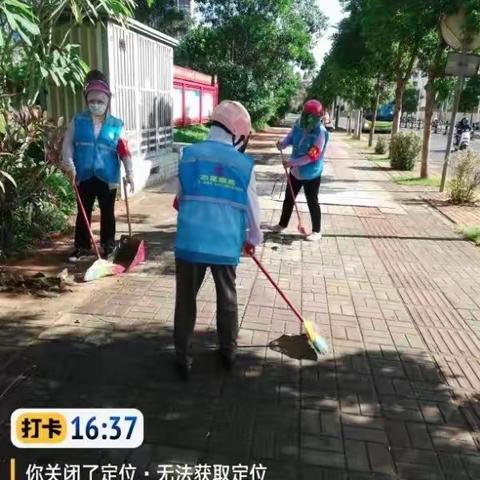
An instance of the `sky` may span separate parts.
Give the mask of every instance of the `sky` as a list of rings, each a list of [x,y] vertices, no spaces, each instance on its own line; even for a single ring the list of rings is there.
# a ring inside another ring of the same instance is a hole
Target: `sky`
[[[313,51],[318,67],[322,64],[324,56],[327,54],[331,47],[331,42],[330,37],[335,30],[335,25],[344,17],[340,4],[338,0],[316,0],[322,11],[329,19],[329,28],[322,37]]]

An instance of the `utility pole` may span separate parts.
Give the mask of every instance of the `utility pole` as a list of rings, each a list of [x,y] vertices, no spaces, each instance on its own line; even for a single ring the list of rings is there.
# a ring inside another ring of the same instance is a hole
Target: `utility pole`
[[[459,106],[461,95],[463,90],[464,82],[464,74],[460,73],[457,79],[456,88],[452,112],[450,123],[450,127],[444,161],[440,188],[440,192],[444,191],[446,182],[449,162],[455,129],[455,122]],[[465,52],[461,53],[465,55]]]

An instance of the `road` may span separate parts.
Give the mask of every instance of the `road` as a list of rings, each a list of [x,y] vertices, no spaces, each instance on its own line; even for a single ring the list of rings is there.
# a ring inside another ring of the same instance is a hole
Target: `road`
[[[448,136],[444,135],[442,130],[442,133],[432,133],[431,137],[430,158],[430,169],[436,173],[441,173],[446,149]],[[471,148],[480,153],[480,136],[478,131],[471,142]],[[347,121],[346,118],[341,118],[339,122],[339,126],[346,129],[347,125]],[[414,130],[418,135],[422,136],[424,130]]]

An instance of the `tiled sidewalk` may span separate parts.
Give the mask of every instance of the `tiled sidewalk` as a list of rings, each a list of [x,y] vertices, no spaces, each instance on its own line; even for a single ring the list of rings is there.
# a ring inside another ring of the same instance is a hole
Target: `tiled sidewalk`
[[[154,192],[144,201],[141,212],[150,215],[138,226],[151,248],[150,261],[134,275],[101,281],[86,300],[53,313],[16,311],[3,314],[0,333],[2,340],[0,376],[0,456],[7,459],[13,451],[8,445],[8,417],[13,409],[26,406],[54,406],[137,407],[145,414],[145,445],[134,451],[49,452],[49,460],[131,462],[143,470],[159,463],[266,464],[268,479],[415,479],[479,479],[480,473],[479,437],[480,409],[480,250],[461,238],[440,213],[391,183],[388,176],[357,156],[339,134],[333,137],[321,192],[325,238],[317,245],[300,240],[293,217],[286,236],[267,235],[259,256],[290,297],[332,342],[332,353],[318,362],[293,360],[268,348],[268,343],[283,334],[299,334],[299,323],[249,259],[243,259],[237,273],[241,321],[239,364],[232,374],[224,373],[215,356],[215,300],[213,280],[208,277],[199,295],[195,371],[189,384],[179,382],[172,371],[172,333],[175,279],[171,251],[175,227],[168,213],[172,195]],[[256,167],[265,224],[279,219],[282,170],[266,161]],[[306,205],[301,204],[305,221],[309,222]]]

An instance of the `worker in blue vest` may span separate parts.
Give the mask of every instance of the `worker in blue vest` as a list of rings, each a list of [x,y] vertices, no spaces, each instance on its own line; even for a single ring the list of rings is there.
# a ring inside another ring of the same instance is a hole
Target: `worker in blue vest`
[[[312,233],[307,237],[307,241],[316,241],[321,239],[321,212],[318,200],[318,194],[324,165],[324,161],[329,134],[322,122],[323,106],[318,100],[313,99],[305,102],[301,116],[285,138],[277,143],[277,149],[282,150],[291,144],[292,153],[289,159],[284,161],[284,166],[290,169],[289,176],[293,191],[294,198],[289,188],[286,189],[285,198],[279,223],[271,227],[272,231],[279,233],[287,227],[294,207],[294,200],[303,186],[312,222]]]
[[[216,285],[217,303],[217,328],[220,358],[227,369],[231,369],[235,361],[238,331],[238,315],[236,285],[236,269],[243,249],[249,255],[263,240],[259,218],[259,208],[252,159],[244,154],[251,131],[251,122],[249,113],[239,102],[223,101],[214,110],[211,117],[211,126],[207,140],[184,149],[180,160],[178,194],[174,204],[178,210],[177,232],[175,246],[176,268],[176,299],[174,325],[174,339],[176,354],[176,365],[182,378],[188,378],[192,367],[192,339],[196,318],[196,297],[209,267]]]
[[[98,199],[101,218],[100,241],[104,258],[112,253],[115,243],[115,219],[114,208],[117,190],[120,180],[120,161],[122,159],[131,193],[134,189],[131,157],[126,139],[122,136],[123,130],[123,121],[109,114],[111,91],[102,73],[93,69],[87,76],[84,91],[84,96],[89,110],[76,114],[66,133],[63,144],[62,167],[72,182],[76,182],[82,203],[90,223],[94,201]],[[91,254],[92,245],[85,221],[79,209],[76,222],[74,251],[68,259],[73,262]]]

